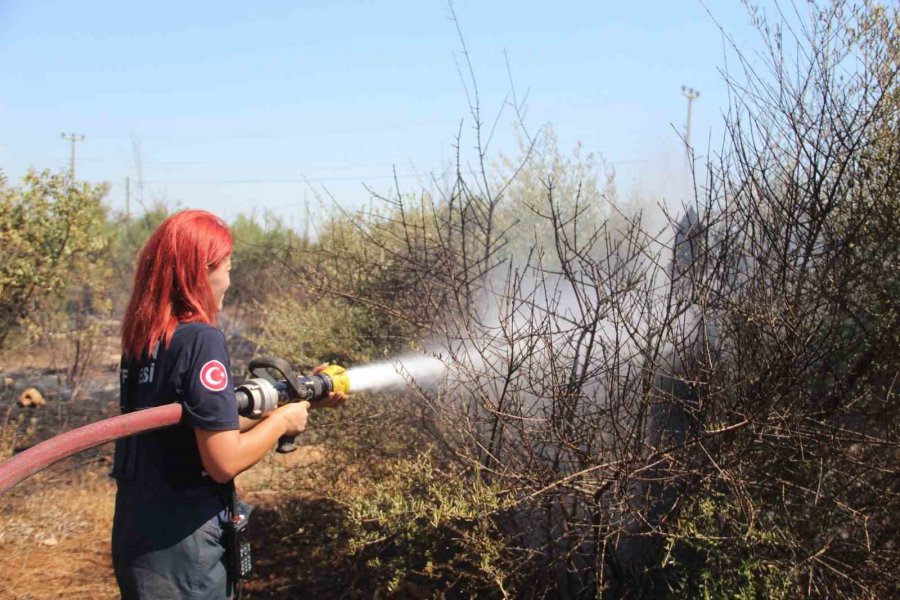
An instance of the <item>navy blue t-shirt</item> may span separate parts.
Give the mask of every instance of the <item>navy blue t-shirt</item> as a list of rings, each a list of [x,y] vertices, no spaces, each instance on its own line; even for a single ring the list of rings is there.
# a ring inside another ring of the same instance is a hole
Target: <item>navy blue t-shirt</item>
[[[121,481],[165,482],[175,490],[214,485],[214,481],[203,470],[194,432],[195,428],[211,431],[235,430],[239,428],[237,408],[230,372],[230,361],[224,334],[217,327],[202,323],[183,323],[178,325],[168,346],[158,345],[141,360],[122,359],[120,377],[120,402],[123,413],[178,402],[184,407],[182,421],[178,426],[117,440],[112,476]]]

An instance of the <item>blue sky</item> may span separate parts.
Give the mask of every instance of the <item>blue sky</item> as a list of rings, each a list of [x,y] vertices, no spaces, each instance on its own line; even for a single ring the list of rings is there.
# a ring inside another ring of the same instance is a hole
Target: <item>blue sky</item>
[[[139,195],[136,182],[142,174],[144,204],[157,200],[213,210],[229,219],[241,212],[271,210],[295,225],[304,205],[327,189],[339,204],[351,209],[364,205],[369,196],[362,184],[387,192],[395,168],[406,191],[413,191],[432,173],[440,172],[451,158],[459,121],[464,120],[463,150],[471,148],[471,121],[456,66],[461,44],[442,0],[291,2],[158,2],[146,3],[0,0],[0,168],[13,183],[29,168],[68,169],[70,145],[59,134],[73,132],[87,136],[77,147],[78,178],[112,183],[109,204],[123,209],[125,177],[131,177],[133,206]],[[725,63],[724,43],[713,16],[744,46],[753,47],[758,41],[738,0],[626,2],[457,0],[454,5],[472,61],[486,118],[492,121],[510,88],[506,56],[520,97],[527,91],[527,124],[532,130],[551,122],[564,150],[581,141],[585,150],[603,155],[617,170],[620,188],[627,189],[679,153],[678,133],[684,126],[686,104],[680,88],[684,83],[702,91],[694,111],[693,139],[703,152],[711,135],[717,147],[727,98],[720,70]],[[512,112],[501,119],[491,152],[516,153]]]

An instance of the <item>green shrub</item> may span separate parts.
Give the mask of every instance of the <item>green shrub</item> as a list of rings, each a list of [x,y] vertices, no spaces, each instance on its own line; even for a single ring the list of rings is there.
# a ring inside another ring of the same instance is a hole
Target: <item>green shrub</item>
[[[509,507],[508,497],[496,486],[485,482],[478,473],[439,469],[431,455],[426,453],[416,458],[391,462],[390,473],[370,495],[362,495],[347,500],[349,525],[354,534],[350,541],[351,550],[363,559],[379,587],[394,591],[402,584],[410,583],[457,597],[505,597],[514,592],[509,546],[496,521],[496,516]]]
[[[38,315],[53,308],[68,292],[91,285],[104,288],[108,285],[109,275],[98,263],[105,264],[104,255],[109,243],[106,227],[107,211],[102,201],[107,186],[71,181],[66,176],[32,171],[24,176],[21,187],[10,187],[0,180],[0,237],[4,241],[0,250],[0,347],[13,330],[21,326],[29,327],[39,337],[40,331]],[[106,293],[102,289],[100,294],[94,294],[98,311],[103,309],[101,297]]]
[[[734,530],[739,518],[739,508],[722,498],[701,497],[688,500],[689,504],[680,515],[674,532],[668,536],[663,568],[674,569],[679,572],[676,596],[692,598],[746,600],[785,600],[802,594],[797,582],[797,573],[780,559],[778,526],[765,520],[743,532]]]

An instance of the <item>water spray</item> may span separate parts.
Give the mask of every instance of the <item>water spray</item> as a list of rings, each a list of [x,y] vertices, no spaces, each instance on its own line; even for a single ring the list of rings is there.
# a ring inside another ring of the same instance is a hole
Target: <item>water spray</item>
[[[447,365],[439,359],[425,355],[409,354],[393,359],[351,368],[346,371],[349,386],[355,392],[369,391],[386,389],[401,388],[413,383],[417,385],[429,385],[440,379],[447,372]]]
[[[251,361],[248,368],[253,378],[247,380],[235,389],[240,414],[253,418],[259,418],[285,403],[305,400],[312,403],[326,399],[332,391],[348,395],[352,392],[360,392],[404,387],[412,382],[420,385],[434,382],[446,372],[446,366],[439,359],[421,355],[406,355],[395,359],[346,369],[337,365],[330,365],[309,377],[294,374],[288,362],[279,358],[262,358]],[[293,436],[283,436],[278,442],[277,453],[293,452],[296,448]]]

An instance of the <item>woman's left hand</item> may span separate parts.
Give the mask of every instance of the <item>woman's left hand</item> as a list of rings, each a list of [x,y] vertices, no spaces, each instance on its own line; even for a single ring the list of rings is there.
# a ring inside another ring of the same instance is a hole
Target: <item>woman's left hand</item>
[[[337,391],[329,393],[328,399],[312,402],[310,405],[310,409],[333,408],[338,407],[344,404],[347,400],[349,396]],[[312,372],[314,375],[319,373],[329,366],[329,363],[324,363],[315,367]]]

